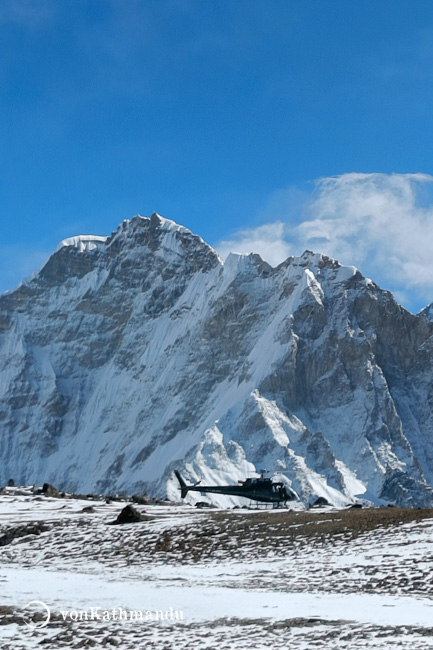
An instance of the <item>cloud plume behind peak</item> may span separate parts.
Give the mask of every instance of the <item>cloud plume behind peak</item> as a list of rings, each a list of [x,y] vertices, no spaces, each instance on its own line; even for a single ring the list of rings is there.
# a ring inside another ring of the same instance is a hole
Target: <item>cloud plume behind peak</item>
[[[316,181],[312,192],[304,200],[301,219],[286,205],[286,214],[276,222],[269,213],[269,222],[254,229],[242,230],[216,246],[223,256],[231,250],[244,253],[256,252],[274,266],[291,254],[300,254],[307,249],[334,257],[344,264],[354,264],[366,275],[385,288],[390,289],[405,306],[414,311],[433,301],[433,176],[422,174],[347,173],[339,176],[322,178]],[[274,206],[276,201],[271,197],[269,205]]]

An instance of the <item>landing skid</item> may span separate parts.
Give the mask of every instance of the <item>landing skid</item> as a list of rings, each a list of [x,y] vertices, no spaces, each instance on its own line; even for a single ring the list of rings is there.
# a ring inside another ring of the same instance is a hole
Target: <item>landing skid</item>
[[[273,503],[259,502],[250,500],[249,504],[249,508],[252,509],[260,510],[279,509],[282,503],[283,502],[271,502]],[[283,505],[286,506],[285,502]]]

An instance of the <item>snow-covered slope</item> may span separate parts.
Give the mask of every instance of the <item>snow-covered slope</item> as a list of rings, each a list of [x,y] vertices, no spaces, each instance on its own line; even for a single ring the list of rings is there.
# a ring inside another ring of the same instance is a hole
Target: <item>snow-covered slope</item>
[[[80,236],[64,240],[39,273],[12,292],[0,296],[0,485],[12,477],[19,483],[50,482],[67,490],[142,492],[180,498],[172,470],[179,467],[186,479],[215,484],[243,479],[261,468],[281,474],[306,503],[321,495],[338,506],[356,498],[406,505],[433,504],[433,391],[432,324],[425,314],[414,316],[399,306],[391,296],[351,267],[344,267],[330,258],[309,252],[290,258],[274,270],[257,255],[230,255],[224,265],[212,247],[183,227],[156,214],[150,218],[136,217],[123,223],[110,237]],[[234,499],[213,494],[213,502],[222,505],[236,503]]]

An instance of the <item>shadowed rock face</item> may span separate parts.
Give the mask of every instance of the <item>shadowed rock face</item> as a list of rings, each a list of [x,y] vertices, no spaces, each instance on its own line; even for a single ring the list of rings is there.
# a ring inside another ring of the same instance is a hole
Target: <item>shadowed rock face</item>
[[[431,505],[433,501],[433,393],[433,326],[426,312],[415,317],[397,304],[391,296],[351,267],[343,267],[334,260],[308,252],[273,269],[257,255],[230,255],[225,265],[204,241],[183,227],[155,215],[124,222],[109,238],[76,237],[65,241],[36,276],[13,292],[0,296],[0,485],[12,475],[18,483],[52,483],[64,489],[86,492],[94,491],[147,492],[152,496],[180,497],[171,472],[177,466],[189,481],[202,479],[205,484],[235,482],[262,468],[279,473],[306,503],[320,497],[339,505],[357,498],[403,505]],[[237,502],[234,498],[212,494],[212,501],[223,506]]]

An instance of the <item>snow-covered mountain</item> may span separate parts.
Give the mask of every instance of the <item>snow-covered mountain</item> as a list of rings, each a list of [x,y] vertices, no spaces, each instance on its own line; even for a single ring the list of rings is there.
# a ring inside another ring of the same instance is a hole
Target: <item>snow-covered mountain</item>
[[[11,477],[21,484],[49,482],[65,490],[109,492],[144,492],[179,499],[179,491],[172,470],[178,467],[187,479],[213,484],[238,481],[264,468],[283,477],[306,503],[321,495],[338,506],[359,498],[378,503],[433,505],[433,325],[427,311],[415,317],[397,304],[392,295],[361,275],[354,267],[341,266],[337,261],[308,251],[273,268],[256,255],[230,255],[224,264],[209,245],[185,228],[156,214],[150,218],[138,217],[123,222],[110,237],[82,236],[64,240],[42,269],[14,291],[0,296],[0,485]],[[213,502],[224,505],[237,501],[228,497],[212,495]]]

